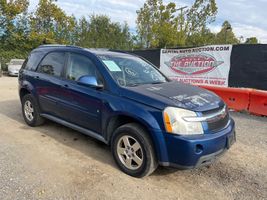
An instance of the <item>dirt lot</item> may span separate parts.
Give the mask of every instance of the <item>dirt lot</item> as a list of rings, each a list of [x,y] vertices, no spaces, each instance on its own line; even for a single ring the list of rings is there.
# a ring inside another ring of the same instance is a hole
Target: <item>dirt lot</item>
[[[112,159],[109,148],[99,142],[72,130],[51,122],[37,128],[31,128],[25,125],[21,113],[20,103],[17,93],[17,78],[1,77],[0,83],[0,199],[85,199],[214,199],[267,199],[267,118],[257,117],[246,114],[231,113],[237,124],[237,142],[222,158],[212,165],[201,169],[182,171],[160,168],[152,175],[143,179],[132,178],[119,171]]]

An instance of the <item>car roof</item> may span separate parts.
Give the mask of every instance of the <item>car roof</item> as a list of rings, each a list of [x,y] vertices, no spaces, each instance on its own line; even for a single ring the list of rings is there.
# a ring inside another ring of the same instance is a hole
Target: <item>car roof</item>
[[[42,45],[40,46],[36,49],[34,51],[42,50],[47,51],[49,51],[57,49],[78,49],[86,51],[91,53],[97,56],[102,55],[104,55],[109,56],[107,55],[114,56],[131,56],[131,54],[127,52],[122,51],[114,50],[103,48],[85,48],[76,46],[66,45],[50,44],[48,45]]]

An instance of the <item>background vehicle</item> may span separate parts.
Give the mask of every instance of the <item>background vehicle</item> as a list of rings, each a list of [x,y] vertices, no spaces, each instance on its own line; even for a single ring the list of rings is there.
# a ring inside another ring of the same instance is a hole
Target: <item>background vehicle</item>
[[[24,64],[19,75],[19,93],[22,105],[22,112],[26,123],[31,126],[41,125],[45,119],[49,119],[95,138],[111,146],[113,157],[121,170],[134,177],[141,177],[151,174],[159,165],[166,166],[172,166],[187,169],[202,166],[208,164],[232,146],[235,140],[235,128],[234,121],[230,118],[227,107],[219,97],[208,91],[199,88],[170,81],[154,66],[141,58],[129,54],[109,51],[100,51],[68,46],[40,46],[32,52]]]
[[[7,62],[8,68],[8,74],[11,76],[18,76],[19,71],[21,68],[24,62],[24,60],[22,59],[11,59],[11,60],[8,64]]]

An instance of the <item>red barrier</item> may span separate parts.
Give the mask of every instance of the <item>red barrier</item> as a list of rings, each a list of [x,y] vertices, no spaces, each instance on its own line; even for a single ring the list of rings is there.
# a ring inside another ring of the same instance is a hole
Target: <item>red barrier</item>
[[[267,91],[252,90],[250,95],[250,99],[249,112],[258,115],[262,115],[267,116]]]
[[[222,87],[204,86],[198,86],[207,89],[215,93],[223,99],[228,106],[228,107],[237,111],[247,111],[249,107],[251,89],[237,88],[226,88]]]
[[[228,88],[209,86],[203,86],[198,85],[198,86],[206,89],[211,91],[215,93],[223,99],[228,106],[228,107],[237,111],[247,111],[253,114],[267,116],[267,91],[256,90],[252,89],[238,88]]]

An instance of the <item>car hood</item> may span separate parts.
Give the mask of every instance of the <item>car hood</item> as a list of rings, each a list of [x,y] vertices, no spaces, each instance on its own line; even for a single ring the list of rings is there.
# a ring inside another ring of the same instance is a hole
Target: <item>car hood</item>
[[[121,95],[127,98],[143,104],[157,108],[162,110],[168,106],[177,107],[199,112],[206,111],[218,108],[224,105],[224,103],[218,96],[213,93],[209,91],[195,86],[187,85],[181,83],[175,82],[168,82],[160,84],[149,84],[132,87],[122,88]]]

